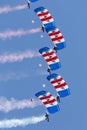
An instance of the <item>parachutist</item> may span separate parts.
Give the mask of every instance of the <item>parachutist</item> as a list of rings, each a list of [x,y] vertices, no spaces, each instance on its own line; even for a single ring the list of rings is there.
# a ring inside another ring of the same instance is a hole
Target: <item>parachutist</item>
[[[50,75],[51,73],[51,71],[49,67],[47,70],[47,73],[48,71]]]
[[[42,91],[37,92],[35,95],[35,96],[39,98],[45,106],[47,110],[46,114],[43,116],[45,116],[45,120],[49,121],[49,114],[52,114],[57,112],[60,111],[60,110],[57,100],[55,100],[55,98],[50,92],[42,90]]]
[[[28,0],[27,3],[29,9],[30,7],[30,1]]]
[[[45,118],[49,123],[49,115],[46,111]]]
[[[61,96],[57,95],[56,99],[60,104],[60,97]]]
[[[54,50],[56,54],[57,52],[57,47],[54,46],[53,50]]]

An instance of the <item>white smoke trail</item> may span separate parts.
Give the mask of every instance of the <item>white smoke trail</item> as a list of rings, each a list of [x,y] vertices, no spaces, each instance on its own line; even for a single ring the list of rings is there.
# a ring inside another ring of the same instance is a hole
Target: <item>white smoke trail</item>
[[[39,100],[31,99],[33,98],[29,99],[17,100],[13,98],[12,97],[9,101],[8,99],[4,97],[0,97],[0,111],[5,112],[9,112],[13,110],[17,110],[16,109],[18,110],[26,108],[34,108],[40,105],[42,105],[42,104]]]
[[[44,115],[42,116],[34,117],[19,119],[10,119],[0,120],[0,128],[9,128],[21,126],[22,127],[32,124],[36,124],[40,122],[45,120],[45,116]]]
[[[2,7],[0,7],[0,14],[4,13],[8,13],[9,12],[21,10],[29,7],[25,4],[26,5],[20,5],[13,7],[8,6]]]
[[[30,34],[36,33],[41,31],[41,28],[35,28],[37,29],[33,29],[27,30],[19,29],[16,31],[10,30],[2,32],[0,32],[0,39],[4,39],[14,37],[19,37]]]
[[[7,54],[9,53],[5,53],[1,55],[0,56],[0,63],[13,62],[22,61],[22,60],[27,58],[31,58],[35,57],[40,56],[40,54],[34,51],[30,51],[28,50],[24,52],[13,53]]]
[[[30,74],[29,73],[21,72],[7,72],[3,73],[0,73],[0,81],[4,81],[5,82],[9,80],[18,80],[26,78],[30,76]]]
[[[44,70],[38,71],[38,68],[36,71],[35,70],[33,74],[33,70],[30,75],[28,71],[27,72],[23,71],[25,72],[21,71],[23,72],[18,71],[14,72],[16,71],[10,72],[0,73],[0,82],[6,82],[10,80],[20,80],[26,78],[39,76],[46,75],[47,74],[46,70]]]

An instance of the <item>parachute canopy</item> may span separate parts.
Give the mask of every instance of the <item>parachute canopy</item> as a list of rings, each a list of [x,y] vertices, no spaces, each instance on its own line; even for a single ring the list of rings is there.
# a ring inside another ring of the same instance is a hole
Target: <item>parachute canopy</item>
[[[46,31],[51,39],[53,43],[57,50],[59,50],[65,48],[66,46],[65,40],[62,34],[58,28],[54,26],[52,26],[48,28],[47,27]]]
[[[70,94],[70,90],[66,82],[65,81],[60,75],[53,73],[54,74],[49,74],[51,75],[47,76],[47,78],[54,87],[58,93],[60,97],[65,97],[69,95]]]
[[[57,100],[53,97],[51,93],[43,90],[41,91],[40,91],[34,95],[39,98],[45,106],[47,108],[48,112],[52,114],[58,112],[60,110]]]
[[[40,53],[43,57],[47,63],[50,69],[53,70],[59,69],[61,66],[59,59],[54,50],[51,49],[47,47],[43,47],[45,48],[41,48],[39,51]]]
[[[45,28],[46,29],[52,26],[55,26],[54,20],[51,14],[50,13],[46,8],[42,7],[39,7],[34,10],[36,14],[37,14]]]

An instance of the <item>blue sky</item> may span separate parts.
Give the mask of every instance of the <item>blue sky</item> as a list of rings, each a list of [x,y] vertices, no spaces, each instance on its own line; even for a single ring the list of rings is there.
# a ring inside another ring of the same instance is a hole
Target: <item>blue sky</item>
[[[60,112],[50,116],[50,121],[49,123],[45,121],[33,125],[29,125],[25,127],[21,127],[11,128],[12,130],[14,129],[21,130],[19,129],[33,130],[38,129],[36,130],[41,130],[45,129],[46,130],[51,129],[59,130],[57,129],[64,130],[70,130],[77,129],[81,130],[83,129],[87,129],[87,125],[86,120],[87,120],[86,113],[87,108],[86,101],[87,96],[86,93],[87,89],[86,76],[87,72],[86,51],[87,46],[86,41],[86,37],[87,31],[86,26],[87,20],[86,16],[87,8],[87,4],[86,0],[82,1],[75,0],[71,1],[67,0],[68,1],[52,1],[50,2],[46,0],[37,0],[39,1],[31,4],[31,9],[25,9],[18,11],[14,11],[0,14],[0,32],[3,32],[7,30],[14,30],[14,31],[19,29],[28,30],[39,28],[41,27],[41,22],[33,10],[39,6],[43,6],[47,8],[55,19],[56,26],[60,29],[63,34],[65,38],[67,47],[65,49],[58,51],[58,55],[62,66],[59,70],[55,71],[55,73],[60,74],[67,82],[71,91],[71,95],[65,98],[61,98],[60,108]],[[55,91],[50,84],[46,79],[48,73],[46,72],[47,66],[43,58],[38,56],[31,58],[25,58],[21,61],[0,63],[0,98],[4,97],[9,101],[12,97],[16,100],[20,100],[33,98],[35,99],[37,98],[33,95],[40,90],[46,90],[56,94]],[[0,56],[7,54],[16,54],[23,53],[27,51],[34,51],[38,54],[38,50],[44,46],[53,47],[52,43],[46,32],[45,33],[41,32],[36,33],[22,36],[18,37],[13,37],[4,39],[0,38]],[[27,108],[20,110],[15,109],[11,111],[6,113],[0,110],[0,120],[6,119],[19,118],[24,118],[34,116],[38,116],[44,114],[46,110],[44,106],[41,105],[34,108]],[[12,7],[19,5],[26,4],[26,0],[7,0],[9,1],[4,0],[0,0],[0,8],[8,5]],[[43,88],[43,84],[47,84],[45,88]],[[42,63],[42,67],[37,66]],[[32,21],[33,20],[36,22],[32,23]],[[42,35],[45,37],[41,38],[41,36]]]

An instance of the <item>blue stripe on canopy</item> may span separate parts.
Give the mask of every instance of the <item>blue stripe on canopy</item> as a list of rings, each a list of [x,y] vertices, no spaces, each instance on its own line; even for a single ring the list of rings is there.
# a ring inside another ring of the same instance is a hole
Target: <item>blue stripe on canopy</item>
[[[31,2],[35,2],[39,0],[37,0],[28,0]]]

